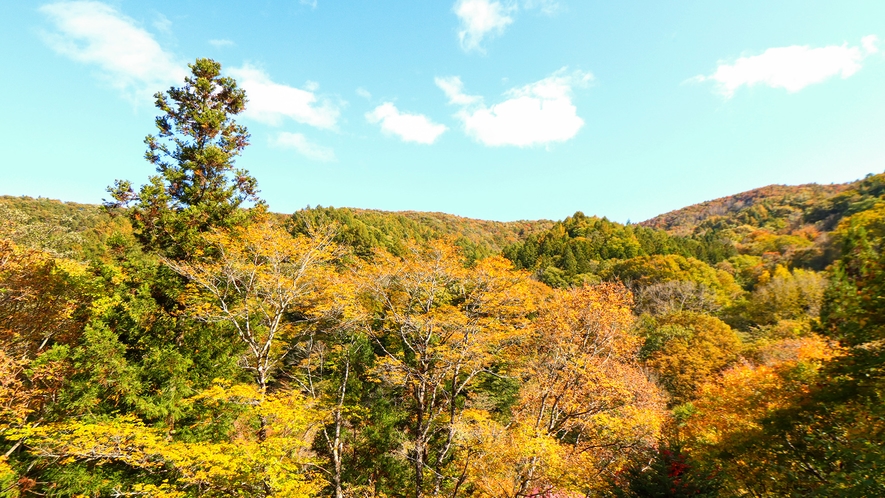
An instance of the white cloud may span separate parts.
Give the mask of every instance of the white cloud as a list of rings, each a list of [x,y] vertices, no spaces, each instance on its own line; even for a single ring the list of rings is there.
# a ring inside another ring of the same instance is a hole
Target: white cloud
[[[221,48],[230,46],[234,46],[236,44],[232,40],[224,39],[212,39],[207,42],[217,48]]]
[[[54,24],[54,31],[42,33],[43,39],[52,50],[75,61],[96,66],[100,77],[131,100],[140,100],[175,83],[180,83],[187,74],[186,65],[162,48],[152,35],[137,25],[135,21],[106,4],[92,1],[50,3],[38,9]]]
[[[516,0],[504,0],[504,2],[496,0],[457,0],[452,9],[460,20],[459,38],[462,49],[469,52],[475,50],[483,53],[482,43],[485,38],[503,34],[507,26],[515,21],[514,17],[520,9],[520,3]],[[522,9],[529,10],[536,9],[546,15],[551,16],[559,13],[562,9],[561,3],[557,0],[522,0]]]
[[[335,161],[336,157],[333,149],[309,141],[304,135],[299,133],[281,132],[272,143],[278,147],[294,149],[299,153],[309,159],[322,162],[328,162]]]
[[[810,85],[838,76],[844,79],[851,76],[861,69],[865,57],[878,51],[876,36],[872,35],[862,38],[862,47],[851,47],[846,44],[814,48],[807,46],[795,46],[771,48],[759,55],[738,58],[733,64],[720,63],[715,72],[708,76],[700,75],[691,80],[700,82],[711,81],[715,82],[717,92],[730,99],[740,87],[762,84],[774,88],[782,88],[791,93],[797,92]]]
[[[316,9],[317,5],[317,0],[300,0],[300,4],[308,6],[312,8],[312,9]]]
[[[537,82],[509,90],[504,94],[507,99],[487,107],[481,97],[465,95],[460,79],[455,77],[436,79],[436,83],[447,95],[450,103],[463,107],[455,115],[462,123],[467,134],[487,146],[512,146],[525,147],[566,141],[574,137],[584,124],[583,119],[578,116],[576,108],[571,99],[574,87],[586,86],[593,78],[592,74],[579,71],[569,73],[563,68],[552,75]]]
[[[283,118],[287,117],[297,122],[323,129],[335,129],[340,113],[338,107],[332,103],[315,95],[318,85],[313,82],[308,82],[305,90],[273,82],[265,72],[248,64],[238,68],[233,68],[229,72],[247,92],[248,102],[244,113],[246,117],[274,126],[282,124]]]
[[[461,22],[461,28],[458,34],[461,46],[465,51],[482,50],[480,44],[486,36],[502,34],[505,28],[514,21],[509,14],[517,7],[513,6],[505,7],[500,1],[482,0],[458,0],[454,6],[454,10]]]
[[[434,123],[426,116],[419,114],[410,114],[399,111],[393,103],[386,102],[365,115],[368,122],[377,124],[379,123],[384,134],[399,136],[404,141],[425,144],[433,144],[438,137],[448,129],[445,125]]]
[[[868,54],[874,54],[879,52],[878,43],[878,36],[874,35],[869,35],[861,38],[861,44],[864,50]]]
[[[466,106],[482,102],[482,97],[466,95],[463,90],[463,83],[459,77],[455,76],[449,77],[439,77],[435,78],[435,83],[447,96],[450,104]]]
[[[362,87],[358,87],[356,90],[356,94],[363,98],[367,99],[371,99],[371,94],[369,91]]]

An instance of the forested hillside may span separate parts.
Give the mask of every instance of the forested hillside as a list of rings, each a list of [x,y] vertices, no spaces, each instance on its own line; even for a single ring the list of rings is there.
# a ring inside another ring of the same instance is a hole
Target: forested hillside
[[[714,228],[727,226],[731,227],[743,225],[780,230],[788,227],[794,229],[799,225],[806,223],[806,211],[822,206],[831,197],[848,190],[855,190],[859,182],[847,184],[823,185],[812,184],[795,186],[773,185],[701,203],[663,214],[641,223],[645,226],[664,229],[673,233],[688,235]]]
[[[397,255],[403,255],[408,241],[426,242],[433,239],[452,238],[472,260],[500,253],[502,248],[523,239],[529,235],[547,228],[554,223],[545,220],[533,221],[499,222],[471,219],[443,213],[402,212],[396,213],[361,209],[315,207],[299,211],[292,216],[291,227],[297,233],[308,233],[310,228],[332,223],[338,226],[336,241],[349,246],[359,255],[366,256],[380,248]]]
[[[121,217],[112,217],[98,205],[77,204],[42,198],[36,199],[25,197],[0,196],[0,236],[24,246],[47,251],[55,254],[81,258],[95,257],[104,250],[108,237],[116,233],[125,233],[131,230],[128,220]]]
[[[288,224],[292,231],[308,233],[308,227],[333,224],[337,226],[336,241],[351,247],[357,254],[366,255],[377,249],[382,248],[395,254],[402,254],[408,240],[423,242],[441,238],[452,238],[466,251],[478,258],[500,253],[504,248],[552,226],[553,222],[547,220],[503,222],[472,219],[444,213],[407,212],[389,212],[374,210],[317,206],[313,208],[308,207],[291,215],[268,213],[279,223]],[[85,257],[91,256],[104,245],[109,234],[132,230],[128,218],[124,216],[114,216],[99,205],[81,204],[43,198],[0,196],[0,211],[3,222],[4,237],[30,247],[41,248]]]
[[[774,185],[699,204],[661,215],[641,223],[644,226],[663,229],[672,234],[701,238],[714,234],[730,241],[740,253],[778,259],[793,265],[821,270],[831,263],[838,253],[838,242],[830,239],[829,234],[848,216],[874,208],[881,200],[885,187],[885,174],[871,175],[849,184],[784,186]]]
[[[258,180],[234,165],[247,144],[248,131],[235,121],[248,97],[211,59],[197,59],[184,86],[157,94],[157,130],[144,141],[157,174],[142,185],[118,180],[103,207],[15,197],[0,197],[0,496],[308,497],[457,496],[494,497],[885,496],[885,246],[885,174],[844,185],[769,187],[693,206],[635,225],[577,213],[561,221],[489,222],[443,214],[318,207],[283,215],[270,213],[261,199]]]

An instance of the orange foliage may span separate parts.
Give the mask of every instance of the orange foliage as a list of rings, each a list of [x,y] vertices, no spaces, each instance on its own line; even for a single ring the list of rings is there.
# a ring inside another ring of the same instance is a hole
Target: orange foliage
[[[190,281],[188,291],[182,298],[191,305],[191,312],[195,317],[210,322],[222,322],[230,325],[246,348],[246,368],[254,372],[257,384],[263,392],[288,347],[285,339],[293,333],[294,325],[283,318],[288,313],[298,313],[310,317],[321,313],[338,288],[333,283],[331,263],[335,256],[336,247],[332,242],[332,233],[321,233],[310,236],[292,236],[268,222],[259,222],[237,230],[212,232],[203,236],[211,254],[202,254],[193,263],[165,260],[166,264]]]
[[[45,252],[20,248],[5,240],[0,240],[0,343],[7,351],[20,357],[31,358],[43,350],[52,342],[69,343],[79,334],[82,324],[74,314],[85,301],[84,296],[78,294],[75,282],[85,275],[85,268],[77,262],[54,258]]]
[[[742,347],[740,337],[726,324],[713,316],[687,312],[682,312],[663,317],[657,321],[657,329],[654,333],[662,344],[647,360],[647,364],[660,375],[662,383],[670,393],[675,405],[690,400],[696,395],[698,386],[719,372],[737,359]]]
[[[637,363],[638,339],[630,333],[632,320],[632,295],[621,284],[604,284],[558,292],[547,302],[534,324],[533,334],[520,346],[524,361],[521,372],[524,382],[520,400],[502,444],[493,423],[476,423],[476,431],[487,433],[476,441],[476,451],[485,453],[470,465],[475,484],[490,494],[502,496],[526,496],[547,491],[586,493],[602,484],[603,475],[619,468],[628,459],[632,449],[653,444],[658,436],[664,417],[664,399],[657,387],[648,379]]]
[[[837,353],[831,345],[818,336],[781,340],[766,347],[759,353],[765,363],[757,365],[744,363],[724,372],[720,378],[712,380],[700,386],[698,398],[693,404],[695,412],[688,420],[685,430],[694,448],[712,447],[727,439],[733,444],[738,440],[751,437],[760,429],[759,421],[774,411],[791,405],[808,392],[822,362],[831,358]]]

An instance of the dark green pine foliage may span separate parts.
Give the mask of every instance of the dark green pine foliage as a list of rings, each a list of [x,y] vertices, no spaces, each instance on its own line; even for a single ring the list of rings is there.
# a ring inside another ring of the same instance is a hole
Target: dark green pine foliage
[[[228,228],[248,223],[253,216],[264,211],[264,204],[257,196],[257,182],[245,171],[234,168],[234,161],[248,144],[249,137],[246,128],[236,123],[234,116],[242,112],[247,102],[245,91],[231,78],[221,76],[221,65],[213,60],[200,58],[190,65],[191,75],[185,78],[184,85],[155,94],[157,108],[163,113],[154,120],[159,134],[146,136],[146,159],[157,167],[157,173],[136,194],[128,181],[119,181],[111,191],[115,201],[111,206],[131,205],[128,214],[137,241],[122,236],[109,243],[115,264],[127,278],[108,291],[116,295],[117,306],[106,309],[98,319],[102,327],[117,334],[138,380],[137,396],[126,407],[150,422],[163,422],[173,428],[182,420],[195,416],[181,403],[182,399],[208,386],[214,378],[235,379],[240,372],[236,365],[240,347],[223,325],[203,323],[188,316],[179,298],[185,284],[181,277],[159,261],[155,255],[176,259],[192,258],[198,245],[200,233],[217,228]],[[178,432],[182,437],[200,439],[217,436],[186,423]]]
[[[241,223],[248,213],[240,209],[249,203],[259,203],[256,180],[245,171],[234,167],[235,159],[248,144],[249,135],[245,127],[236,123],[232,117],[243,111],[247,102],[245,91],[239,88],[232,78],[221,76],[221,65],[210,59],[198,59],[190,65],[191,75],[185,78],[184,86],[155,94],[156,106],[163,113],[155,119],[158,135],[147,135],[145,158],[156,167],[157,173],[136,193],[129,181],[118,180],[109,190],[114,200],[105,204],[112,207],[132,206],[129,215],[139,242],[169,257],[182,258],[193,249],[198,234],[214,227],[228,227]]]
[[[562,259],[562,269],[566,271],[569,274],[576,274],[578,270],[577,260],[572,250],[570,245],[566,245]],[[582,249],[578,245],[577,250],[579,251]]]
[[[75,416],[89,422],[128,413],[167,433],[168,437],[189,441],[219,441],[228,438],[232,413],[212,411],[185,402],[186,398],[208,387],[215,379],[240,380],[244,374],[237,364],[242,347],[222,325],[202,323],[190,317],[179,300],[185,282],[156,256],[182,259],[194,257],[201,232],[245,223],[264,207],[256,195],[256,181],[244,171],[234,169],[234,160],[248,143],[248,133],[231,118],[244,110],[246,95],[232,79],[220,76],[221,65],[209,59],[197,59],[184,86],[156,94],[156,106],[163,112],[155,121],[159,134],[146,137],[148,161],[157,166],[157,173],[136,194],[128,181],[120,181],[110,190],[114,200],[107,207],[131,206],[127,213],[136,239],[123,231],[104,237],[104,248],[90,266],[92,278],[87,294],[94,304],[89,308],[81,335],[71,344],[53,344],[32,364],[56,364],[65,367],[66,377],[44,412],[47,422]],[[28,469],[21,475],[38,483],[37,494],[57,496],[114,494],[136,482],[145,482],[145,475],[122,464],[101,465],[92,461],[67,466],[44,465],[21,451],[10,457],[20,469]],[[259,206],[258,210],[242,209],[253,203]]]
[[[126,358],[137,371],[142,394],[128,407],[148,420],[161,420],[173,425],[186,414],[179,400],[210,384],[213,377],[232,378],[238,371],[235,366],[238,348],[223,326],[199,322],[187,316],[178,298],[185,284],[181,277],[156,259],[155,254],[174,259],[190,259],[198,246],[200,233],[216,228],[229,228],[246,223],[257,213],[264,212],[264,204],[257,196],[257,182],[247,172],[234,167],[235,160],[248,144],[249,136],[245,127],[238,124],[233,117],[243,111],[247,102],[245,91],[231,78],[221,76],[221,65],[213,60],[200,58],[190,65],[191,75],[185,78],[184,85],[155,94],[157,108],[163,113],[154,120],[159,134],[146,136],[146,159],[156,166],[157,172],[136,194],[128,181],[119,181],[110,191],[115,201],[107,206],[131,206],[128,213],[138,245],[123,236],[109,244],[117,264],[127,277],[111,291],[118,294],[119,305],[106,310],[100,318],[102,326],[115,332],[126,347]],[[219,376],[208,372],[220,368]],[[242,209],[251,205],[257,209]]]
[[[402,496],[402,490],[409,489],[411,481],[411,465],[397,455],[406,439],[403,428],[409,421],[408,414],[400,404],[402,393],[393,393],[376,382],[372,382],[371,369],[377,359],[383,353],[363,347],[360,362],[354,362],[354,381],[348,392],[348,406],[365,408],[361,417],[357,415],[358,410],[352,410],[354,415],[345,433],[344,475],[343,479],[354,492],[359,492],[364,496]]]

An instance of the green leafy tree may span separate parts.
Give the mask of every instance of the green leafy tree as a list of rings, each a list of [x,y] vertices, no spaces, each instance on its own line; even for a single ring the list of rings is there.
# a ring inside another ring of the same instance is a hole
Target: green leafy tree
[[[169,257],[182,258],[195,247],[199,233],[215,227],[230,227],[242,222],[248,213],[238,209],[251,202],[263,207],[257,196],[257,181],[245,171],[234,167],[235,159],[248,144],[249,135],[245,127],[236,123],[232,117],[243,111],[247,102],[245,91],[239,88],[232,78],[221,76],[221,65],[213,60],[201,58],[189,66],[192,74],[185,78],[184,86],[155,94],[156,106],[163,113],[155,119],[158,135],[147,135],[145,158],[156,167],[157,173],[136,193],[129,181],[119,180],[109,190],[113,200],[105,204],[112,207],[133,205],[129,215],[139,241]]]

